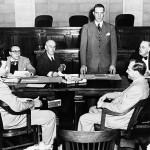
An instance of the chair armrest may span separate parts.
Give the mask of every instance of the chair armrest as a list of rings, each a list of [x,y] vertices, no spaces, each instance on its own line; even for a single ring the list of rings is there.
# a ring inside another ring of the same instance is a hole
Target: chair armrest
[[[28,133],[30,133],[31,129],[31,110],[29,109],[23,110],[19,112],[16,112],[10,108],[10,106],[3,101],[0,100],[0,108],[1,106],[4,110],[13,115],[21,115],[26,114],[26,120],[27,118],[26,122],[27,124],[26,123]]]
[[[100,108],[102,109],[101,122],[101,128],[100,126],[101,130],[104,130],[105,128],[105,124],[106,114],[109,115],[116,116],[120,116],[124,115],[133,109],[133,107],[129,108],[131,109],[126,110],[126,111],[121,113],[115,112],[112,111],[106,108]]]

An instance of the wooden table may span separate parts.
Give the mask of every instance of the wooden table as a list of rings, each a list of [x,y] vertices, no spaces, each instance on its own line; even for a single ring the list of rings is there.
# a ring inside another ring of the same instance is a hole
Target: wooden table
[[[127,78],[126,76],[121,76],[122,80],[87,80],[87,83],[85,84],[74,84],[68,85],[60,83],[46,83],[46,85],[44,88],[40,87],[36,88],[37,87],[31,88],[33,87],[26,87],[26,85],[28,84],[24,83],[13,84],[10,86],[14,94],[20,97],[35,97],[39,96],[44,97],[50,96],[53,94],[51,93],[59,92],[63,92],[68,91],[75,92],[75,99],[74,97],[75,103],[75,119],[74,117],[75,124],[75,128],[77,125],[78,119],[80,115],[81,103],[83,96],[98,96],[98,97],[104,94],[109,92],[122,91],[126,89],[129,86],[130,82]]]

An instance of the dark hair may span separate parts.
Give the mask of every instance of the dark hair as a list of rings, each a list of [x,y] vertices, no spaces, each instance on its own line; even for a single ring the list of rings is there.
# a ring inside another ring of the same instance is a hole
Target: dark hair
[[[131,59],[130,62],[134,61],[135,63],[132,68],[133,70],[137,71],[142,75],[144,75],[146,71],[146,66],[145,62],[141,61],[143,60],[135,59]]]
[[[94,12],[95,10],[95,8],[100,7],[102,7],[105,12],[105,7],[101,4],[96,4],[93,9]]]
[[[19,47],[21,51],[21,49],[19,45],[13,45],[12,45],[9,50],[10,52],[13,46],[14,47],[15,46],[15,47]]]

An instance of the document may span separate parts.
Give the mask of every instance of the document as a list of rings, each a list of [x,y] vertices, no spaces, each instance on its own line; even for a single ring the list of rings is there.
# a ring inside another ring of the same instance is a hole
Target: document
[[[21,78],[20,84],[21,83],[31,83],[29,84],[34,83],[35,85],[35,83],[39,84],[39,83],[43,84],[44,83],[61,83],[62,79],[62,77],[51,77],[41,76],[37,76],[35,77],[25,78]]]
[[[40,88],[44,88],[46,84],[27,84],[26,87],[33,87]]]
[[[18,78],[7,78],[3,81],[6,83],[18,83],[20,79]]]
[[[85,76],[81,75],[79,76],[82,78],[84,78],[88,80],[121,80],[121,78],[119,74],[86,74]]]
[[[15,71],[13,76],[18,77],[30,77],[31,76],[29,72],[27,71]]]
[[[86,83],[87,81],[87,79],[80,78],[78,74],[66,74],[64,80],[63,78],[62,83],[68,84],[72,84],[76,83],[77,84]]]

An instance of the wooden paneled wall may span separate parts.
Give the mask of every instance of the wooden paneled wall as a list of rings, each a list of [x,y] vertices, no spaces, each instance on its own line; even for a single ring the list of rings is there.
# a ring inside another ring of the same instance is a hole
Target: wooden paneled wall
[[[4,54],[7,55],[9,50],[12,45],[19,45],[21,49],[23,57],[24,56],[29,57],[34,66],[36,67],[36,54],[41,52],[44,48],[45,43],[48,39],[52,39],[56,41],[57,45],[57,51],[56,49],[57,54],[61,57],[61,60],[67,64],[67,73],[79,73],[80,64],[79,57],[80,52],[79,50],[80,42],[81,28],[77,27],[62,27],[60,28],[0,28],[0,55]],[[150,42],[150,27],[128,27],[124,28],[120,28],[116,29],[117,37],[118,52],[117,65],[117,72],[121,74],[124,74],[126,70],[126,67],[129,61],[130,57],[135,50],[137,51],[140,43],[143,40],[149,40]]]

